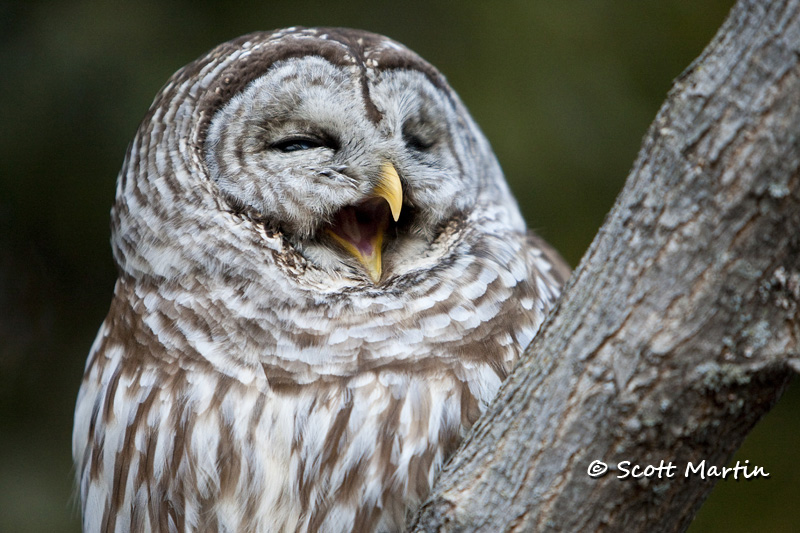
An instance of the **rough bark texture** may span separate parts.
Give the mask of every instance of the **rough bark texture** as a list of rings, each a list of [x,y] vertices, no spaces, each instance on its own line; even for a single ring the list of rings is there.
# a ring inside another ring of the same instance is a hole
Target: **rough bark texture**
[[[414,531],[672,531],[685,529],[718,478],[684,477],[686,463],[725,466],[748,432],[779,397],[800,357],[800,0],[741,0],[705,52],[679,77],[649,131],[623,192],[570,282],[560,304],[490,408],[442,474],[431,497],[417,518]],[[618,479],[615,464],[626,459],[639,466],[671,461],[677,467],[672,478]],[[593,479],[586,471],[595,459],[612,466],[607,475]]]

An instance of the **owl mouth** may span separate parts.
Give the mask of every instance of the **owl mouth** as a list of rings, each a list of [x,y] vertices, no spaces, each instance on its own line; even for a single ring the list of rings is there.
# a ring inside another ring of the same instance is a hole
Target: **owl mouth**
[[[381,168],[378,184],[373,191],[373,196],[354,205],[344,207],[335,214],[327,232],[344,250],[356,258],[366,270],[373,282],[378,284],[382,273],[382,262],[381,255],[384,236],[393,218],[395,222],[399,219],[402,203],[402,190],[398,175],[393,165],[387,162]]]

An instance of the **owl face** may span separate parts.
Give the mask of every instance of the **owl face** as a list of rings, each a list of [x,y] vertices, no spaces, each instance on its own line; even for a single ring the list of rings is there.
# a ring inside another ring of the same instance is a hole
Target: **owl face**
[[[432,240],[444,223],[469,209],[476,199],[477,175],[464,172],[465,162],[457,158],[458,148],[469,145],[468,139],[458,137],[458,113],[451,99],[421,72],[412,70],[387,70],[365,80],[360,70],[335,65],[320,57],[302,57],[280,61],[228,102],[212,119],[206,144],[206,159],[211,176],[228,202],[242,213],[264,223],[285,235],[299,252],[322,267],[332,270],[362,271],[376,283],[398,265],[393,256],[402,248],[421,247]],[[365,91],[375,107],[372,116],[365,102]]]
[[[304,294],[339,293],[348,288],[367,291],[401,282],[407,287],[455,253],[454,241],[488,221],[517,232],[526,228],[490,147],[461,102],[438,71],[405,47],[384,37],[354,30],[292,28],[270,33],[256,33],[226,43],[176,73],[159,94],[131,144],[119,181],[112,219],[114,257],[122,272],[132,277],[174,281],[194,277],[223,280],[237,279],[250,288],[270,292],[273,286],[259,281],[282,276],[284,286]]]

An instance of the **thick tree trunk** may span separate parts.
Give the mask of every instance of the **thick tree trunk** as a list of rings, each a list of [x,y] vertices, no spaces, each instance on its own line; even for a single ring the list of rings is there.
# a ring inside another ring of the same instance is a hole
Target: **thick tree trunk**
[[[707,474],[709,465],[725,466],[750,430],[779,397],[800,359],[800,0],[741,0],[705,52],[679,77],[649,131],[623,192],[567,287],[559,305],[489,409],[441,475],[430,498],[418,516],[414,531],[672,531],[685,529],[718,478]],[[619,462],[658,466],[663,461],[676,467],[638,479],[624,478]],[[590,477],[590,465],[598,459],[611,467],[604,476]],[[685,468],[705,460],[706,478]]]

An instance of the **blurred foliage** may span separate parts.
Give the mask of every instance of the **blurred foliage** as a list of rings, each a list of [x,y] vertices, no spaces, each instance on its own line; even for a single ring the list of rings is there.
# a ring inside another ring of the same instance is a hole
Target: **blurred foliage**
[[[70,444],[72,412],[86,354],[109,305],[115,274],[108,243],[108,214],[125,149],[158,89],[174,71],[222,41],[250,31],[297,25],[350,26],[386,34],[410,46],[444,72],[491,141],[529,222],[575,266],[608,212],[636,155],[642,137],[669,89],[671,82],[707,44],[731,7],[733,0],[638,0],[505,1],[501,2],[412,0],[404,2],[243,1],[239,2],[142,0],[136,3],[78,0],[69,2],[0,2],[0,92],[3,98],[0,137],[0,531],[77,531],[79,527],[72,487]],[[692,531],[771,531],[800,529],[800,519],[789,510],[798,497],[798,461],[792,457],[800,430],[795,412],[800,399],[796,386],[748,439],[739,456],[770,471],[770,479],[721,482],[693,526]]]

